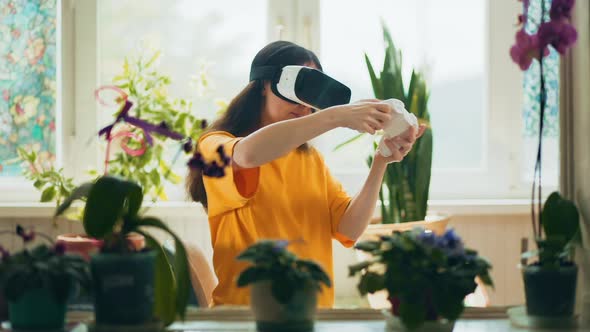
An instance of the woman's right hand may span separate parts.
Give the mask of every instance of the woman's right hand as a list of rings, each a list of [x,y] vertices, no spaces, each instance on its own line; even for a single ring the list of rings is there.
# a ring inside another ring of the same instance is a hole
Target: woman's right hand
[[[368,100],[361,100],[350,104],[334,106],[323,111],[332,113],[336,118],[340,127],[346,127],[357,131],[363,133],[375,134],[376,130],[382,130],[391,118],[391,106],[376,99],[370,99]]]

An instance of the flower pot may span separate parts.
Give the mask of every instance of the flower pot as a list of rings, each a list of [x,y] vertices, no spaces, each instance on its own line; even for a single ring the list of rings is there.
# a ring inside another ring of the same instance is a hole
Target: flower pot
[[[9,318],[8,311],[8,304],[1,291],[0,292],[0,322],[3,321],[7,320]],[[0,291],[3,287],[0,283]]]
[[[94,255],[91,260],[91,270],[93,278],[95,297],[95,311],[97,324],[118,325],[128,325],[145,323],[152,320],[154,301],[154,278],[156,251],[149,251],[129,254],[117,254],[111,253]]]
[[[89,237],[85,235],[68,233],[68,234],[57,235],[56,243],[62,243],[65,247],[65,251],[68,253],[78,254],[82,256],[85,260],[90,261],[91,255],[98,253],[98,252],[102,246],[102,241]]]
[[[302,332],[313,331],[314,322],[317,304],[317,290],[311,283],[307,286],[296,292],[290,302],[286,304],[282,304],[277,301],[272,294],[271,289],[271,282],[266,281],[254,283],[251,287],[251,306],[256,320],[257,330],[261,332],[273,332],[277,331],[290,332]]]
[[[66,252],[79,254],[88,261],[93,254],[98,253],[103,244],[103,241],[92,238],[85,235],[68,233],[68,234],[57,235],[56,243],[64,243]],[[139,234],[133,233],[128,235],[127,239],[131,243],[133,248],[138,251],[145,247],[145,240],[143,236]]]
[[[9,313],[12,330],[58,330],[63,329],[65,325],[66,303],[58,301],[50,290],[40,288],[32,289],[25,293],[18,299],[14,302],[9,302]]]
[[[523,267],[523,277],[525,288],[527,314],[531,316],[569,316],[573,315],[574,310],[577,276],[578,269],[576,265],[562,266],[557,269],[548,269],[535,265],[531,265]]]
[[[376,240],[383,235],[390,235],[395,231],[406,231],[417,227],[421,227],[432,231],[438,235],[443,235],[450,220],[450,216],[438,215],[434,215],[432,216],[427,216],[426,220],[422,221],[408,222],[393,224],[389,224],[371,223],[359,239],[359,241]],[[370,306],[372,309],[389,309],[391,306],[387,292],[385,290],[366,295]],[[357,249],[356,251],[357,260],[360,262],[370,259],[370,255]]]

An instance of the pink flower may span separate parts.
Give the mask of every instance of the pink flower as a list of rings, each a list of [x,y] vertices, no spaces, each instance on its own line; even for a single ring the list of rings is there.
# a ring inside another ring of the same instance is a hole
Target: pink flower
[[[575,0],[553,0],[550,11],[550,16],[552,20],[571,19],[571,11],[575,3]]]
[[[3,99],[7,102],[9,101],[10,97],[10,92],[7,90],[3,90]]]
[[[49,127],[50,131],[53,131],[51,132],[55,131],[55,123],[56,122],[52,121],[49,123]]]
[[[533,58],[540,59],[539,52],[540,46],[539,39],[537,35],[529,35],[523,28],[517,32],[516,37],[516,41],[510,50],[510,54],[514,62],[518,64],[522,70],[526,70],[530,67]],[[543,56],[547,56],[549,54],[549,50],[545,47],[544,48]]]
[[[563,21],[551,21],[549,22],[545,22],[540,25],[538,32],[538,36],[540,43],[544,46],[550,45],[554,47],[556,51],[563,55],[567,50],[570,47],[577,41],[577,31],[572,25]]]

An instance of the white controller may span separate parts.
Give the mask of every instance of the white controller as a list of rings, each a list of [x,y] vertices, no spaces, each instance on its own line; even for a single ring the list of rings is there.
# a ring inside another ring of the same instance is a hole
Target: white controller
[[[417,129],[419,128],[418,121],[415,115],[407,111],[403,102],[397,99],[389,99],[382,102],[389,104],[392,108],[391,119],[384,127],[383,132],[383,136],[380,141],[378,148],[379,153],[384,157],[388,157],[392,155],[392,152],[384,142],[385,139],[396,137],[402,134],[408,130],[411,125]]]

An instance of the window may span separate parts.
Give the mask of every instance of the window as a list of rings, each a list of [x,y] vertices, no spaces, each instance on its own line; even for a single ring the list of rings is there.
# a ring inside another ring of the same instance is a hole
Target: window
[[[151,48],[163,50],[159,69],[172,77],[172,95],[193,100],[195,112],[210,119],[215,116],[215,99],[229,100],[246,85],[250,62],[257,51],[269,41],[279,39],[292,40],[315,51],[320,57],[325,71],[352,87],[353,100],[373,97],[364,59],[365,52],[377,68],[381,67],[383,56],[381,18],[389,28],[397,45],[403,52],[405,66],[418,68],[426,74],[431,91],[430,106],[435,143],[431,197],[435,199],[492,198],[528,198],[536,139],[530,128],[534,128],[534,95],[526,94],[523,107],[523,91],[534,91],[534,67],[523,77],[517,66],[511,62],[508,53],[514,39],[516,17],[520,3],[483,0],[418,0],[414,1],[394,0],[289,0],[213,1],[177,0],[173,1],[101,0],[48,0],[36,5],[26,1],[11,1],[14,6],[31,9],[19,15],[34,15],[45,28],[35,27],[29,31],[20,31],[21,35],[38,33],[44,44],[42,63],[44,70],[35,72],[34,84],[26,85],[25,92],[10,93],[11,103],[20,100],[26,124],[19,129],[7,104],[0,103],[0,162],[3,168],[0,179],[19,174],[19,168],[3,165],[11,158],[8,141],[15,130],[19,130],[19,142],[36,142],[65,165],[67,170],[80,178],[88,167],[99,168],[102,155],[94,137],[101,125],[112,119],[110,113],[98,106],[91,92],[99,85],[109,84],[122,67],[124,57],[137,55]],[[339,128],[313,141],[323,153],[334,174],[352,194],[359,189],[368,171],[365,160],[372,150],[370,136],[336,152],[332,148],[357,133]],[[544,155],[555,167],[545,163],[544,184],[557,184],[557,130],[550,130]],[[0,43],[0,54],[4,55],[26,44],[15,44],[9,15],[0,22],[1,36],[9,41]],[[6,56],[0,58],[0,93],[11,83],[8,73],[31,72],[31,68],[9,69]],[[208,90],[199,89],[191,81],[200,71],[206,71],[211,85]],[[557,129],[557,96],[550,96],[549,125]],[[551,84],[557,85],[557,56],[547,59],[555,78]],[[29,116],[32,105],[36,105],[36,117]],[[25,93],[38,99],[24,98]],[[177,186],[178,196],[183,189]]]
[[[58,72],[57,59],[59,55],[56,0],[46,1],[18,1],[4,2],[2,10],[8,13],[0,17],[0,96],[0,178],[4,180],[21,176],[21,163],[15,162],[18,147],[36,150],[41,162],[53,162],[58,151],[56,133],[56,115],[58,111],[58,103],[56,90],[58,86]]]

